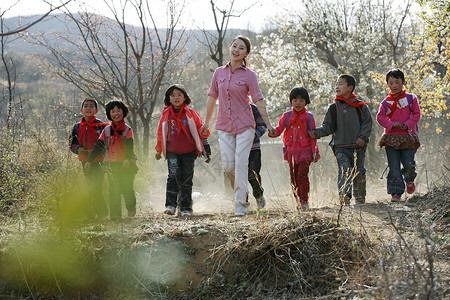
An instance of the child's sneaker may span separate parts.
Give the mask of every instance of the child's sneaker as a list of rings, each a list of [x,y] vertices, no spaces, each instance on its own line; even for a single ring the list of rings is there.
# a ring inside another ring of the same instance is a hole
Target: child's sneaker
[[[414,193],[415,189],[415,184],[413,183],[406,183],[407,189],[407,193],[410,194]]]
[[[341,197],[340,198],[340,205],[348,205],[346,206],[350,205],[351,197],[349,195],[345,195]]]
[[[169,206],[167,206],[164,212],[164,214],[170,215],[174,215],[175,213],[175,209],[176,211],[175,207]]]
[[[130,218],[135,216],[136,214],[136,206],[135,206],[130,210],[128,210],[128,217],[130,217]]]
[[[401,202],[401,196],[399,195],[392,195],[391,202]]]
[[[256,199],[258,209],[259,208],[264,208],[266,204],[265,198],[262,195],[261,197]]]
[[[355,199],[355,202],[358,204],[364,204],[365,202],[365,197],[359,197]]]
[[[191,212],[189,211],[181,211],[181,216],[185,216],[186,217],[191,216]]]

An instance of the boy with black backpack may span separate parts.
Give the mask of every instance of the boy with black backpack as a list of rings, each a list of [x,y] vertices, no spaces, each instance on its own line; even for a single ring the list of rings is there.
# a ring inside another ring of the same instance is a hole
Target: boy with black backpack
[[[354,77],[347,75],[340,75],[336,83],[336,94],[335,103],[330,105],[324,119],[322,126],[310,131],[309,135],[316,139],[333,134],[330,144],[336,157],[338,166],[338,188],[340,204],[350,205],[350,201],[352,197],[352,182],[353,184],[353,195],[357,204],[365,203],[366,189],[366,170],[364,166],[364,161],[366,149],[372,129],[372,119],[366,103],[358,100],[353,92],[355,88],[356,84]]]
[[[102,131],[108,123],[104,123],[96,117],[98,110],[98,104],[96,100],[87,98],[82,101],[80,110],[83,116],[80,121],[73,126],[69,139],[70,143],[70,150],[77,155],[83,167],[83,171],[87,181],[88,189],[88,209],[87,213],[89,218],[102,217],[107,214],[107,209],[103,195],[102,190],[104,178],[104,172],[100,164],[103,159],[102,157],[98,157],[93,161],[89,170],[84,169],[88,157],[99,137]]]

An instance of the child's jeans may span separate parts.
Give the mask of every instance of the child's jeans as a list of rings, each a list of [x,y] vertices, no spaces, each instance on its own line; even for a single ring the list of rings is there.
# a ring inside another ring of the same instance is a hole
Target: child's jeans
[[[341,148],[337,147],[333,149],[337,160],[338,168],[338,178],[337,182],[340,199],[347,197],[351,198],[352,194],[352,183],[353,185],[353,196],[357,199],[363,199],[366,195],[366,170],[364,166],[365,153],[366,151],[366,146],[358,148]]]
[[[170,206],[175,208],[179,206],[181,211],[187,211],[192,212],[192,191],[194,171],[194,163],[197,156],[195,152],[193,152],[182,154],[178,154],[170,152],[167,152],[166,156],[168,164],[168,174],[166,190],[166,207]]]
[[[134,180],[136,173],[134,169],[128,168],[129,169],[123,168],[123,162],[110,162],[109,165],[112,173],[108,174],[110,185],[110,215],[111,219],[120,219],[122,214],[121,211],[121,197],[123,196],[125,204],[126,209],[130,211],[135,208],[136,204],[136,199],[134,189]]]
[[[309,161],[302,161],[297,164],[295,164],[292,162],[289,163],[290,171],[290,178],[291,184],[295,199],[296,199],[298,204],[308,204],[309,194],[310,188],[310,184],[308,175],[311,162]]]
[[[263,190],[262,186],[260,173],[261,167],[261,149],[252,149],[250,152],[249,158],[248,171],[248,181],[249,181],[253,191],[253,196],[257,199],[263,196]]]
[[[405,183],[413,183],[417,175],[415,171],[415,163],[414,159],[415,153],[415,149],[395,149],[391,147],[386,147],[386,152],[388,163],[389,168],[389,172],[387,178],[387,190],[388,194],[395,195],[402,195],[405,190]],[[403,169],[399,168],[401,163],[403,165]]]

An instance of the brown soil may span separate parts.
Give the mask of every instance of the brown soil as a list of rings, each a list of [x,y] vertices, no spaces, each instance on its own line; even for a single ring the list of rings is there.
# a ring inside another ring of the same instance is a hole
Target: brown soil
[[[261,215],[252,203],[246,216],[242,217],[235,217],[232,213],[233,203],[222,196],[210,195],[201,195],[196,200],[194,207],[194,214],[190,217],[169,216],[162,214],[163,207],[160,205],[151,209],[142,205],[139,217],[131,222],[136,225],[149,222],[155,225],[150,228],[143,228],[139,234],[144,234],[149,239],[154,239],[156,235],[162,234],[175,239],[184,245],[184,257],[186,263],[183,269],[183,279],[169,285],[170,294],[182,294],[191,288],[201,286],[211,274],[211,267],[207,267],[209,259],[215,255],[218,248],[235,236],[246,237],[246,233],[276,226],[281,220],[297,215],[300,219],[323,220],[367,235],[372,242],[381,244],[388,243],[402,239],[414,248],[421,238],[417,231],[417,225],[420,220],[428,220],[436,207],[431,204],[432,200],[425,197],[418,196],[407,199],[402,203],[392,204],[387,196],[382,199],[369,198],[365,204],[347,207],[341,207],[337,205],[316,208],[312,207],[307,211],[298,212],[294,210],[295,206],[290,196],[267,197],[267,208]],[[449,280],[450,259],[448,209],[448,194],[444,191],[439,197],[447,197],[443,203],[447,203],[444,209],[448,212],[441,215],[436,221],[433,233],[445,240],[437,249],[435,265],[436,272],[442,275],[441,279]],[[165,229],[155,231],[155,226]],[[234,264],[231,260],[223,264]],[[209,295],[213,297],[220,297],[220,295]],[[430,203],[429,208],[425,203]]]

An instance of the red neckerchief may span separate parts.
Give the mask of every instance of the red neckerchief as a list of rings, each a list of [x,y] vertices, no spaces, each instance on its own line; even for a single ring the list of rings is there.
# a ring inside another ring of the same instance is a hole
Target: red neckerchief
[[[112,120],[110,124],[113,129],[114,132],[112,136],[116,138],[121,137],[122,137],[122,134],[125,130],[125,122],[123,119],[116,125]]]
[[[178,113],[175,113],[173,106],[172,104],[171,107],[170,105],[169,112],[176,121],[177,123],[177,137],[180,133],[182,129],[184,133],[185,133],[189,140],[190,142],[191,140],[190,135],[187,131],[181,120],[181,118],[185,109],[186,105],[187,104],[183,103]]]
[[[406,93],[404,89],[402,92],[396,94],[392,94],[392,92],[391,90],[388,97],[386,97],[386,101],[393,101],[393,103],[391,106],[391,112],[386,116],[390,119],[395,111],[398,105],[400,99],[406,96]]]
[[[297,124],[306,135],[308,135],[306,127],[300,119],[301,116],[307,113],[306,108],[305,108],[298,112],[294,109],[293,108],[293,113],[291,117],[290,121],[287,127],[286,128],[285,134],[284,134],[283,139],[284,145],[285,143],[286,133],[288,128],[290,127],[295,123]]]
[[[118,146],[119,148],[121,144],[124,145],[125,143],[124,138],[123,140],[122,134],[125,130],[125,122],[123,119],[116,125],[112,120],[110,124],[112,129],[113,129],[113,133],[111,136],[110,145],[116,143],[116,140],[119,144]]]
[[[97,133],[97,130],[96,132],[95,127],[103,126],[107,126],[109,124],[107,123],[94,123],[94,122],[96,118],[94,115],[88,122],[85,121],[85,117],[82,117],[80,123],[80,125],[84,125],[89,127],[88,128],[96,133]]]
[[[340,100],[345,102],[350,106],[356,107],[360,107],[360,106],[369,104],[370,103],[360,102],[354,102],[348,101],[352,98],[355,98],[355,100],[357,99],[356,95],[352,93],[348,98],[344,98],[340,96],[336,96],[335,101]]]

